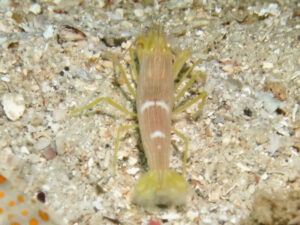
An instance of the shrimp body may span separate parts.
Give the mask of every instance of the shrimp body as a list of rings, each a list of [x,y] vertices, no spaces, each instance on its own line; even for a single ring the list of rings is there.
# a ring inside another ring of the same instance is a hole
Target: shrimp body
[[[136,51],[138,58],[140,67],[137,88],[137,95],[136,99],[139,128],[142,140],[144,150],[146,155],[149,168],[149,172],[145,174],[139,182],[136,189],[135,196],[135,202],[144,205],[160,205],[181,204],[184,197],[181,198],[177,196],[185,195],[188,188],[187,184],[181,175],[169,170],[169,165],[171,149],[171,120],[174,98],[174,76],[172,58],[173,56],[168,44],[166,37],[159,31],[153,30],[147,36],[143,36],[137,39],[137,47]]]
[[[185,203],[186,196],[189,192],[189,186],[183,177],[169,168],[171,151],[171,130],[185,142],[185,151],[183,157],[183,172],[187,160],[188,142],[187,138],[181,133],[171,127],[171,120],[172,114],[181,112],[201,100],[196,116],[200,115],[206,96],[206,92],[199,93],[196,97],[174,107],[174,102],[177,102],[198,77],[205,78],[205,74],[196,71],[178,93],[178,89],[186,77],[201,60],[197,60],[192,67],[185,71],[176,85],[174,85],[174,81],[177,77],[185,62],[190,56],[190,51],[184,50],[175,56],[168,44],[168,40],[162,31],[161,27],[153,29],[145,35],[140,36],[135,42],[136,46],[131,49],[131,66],[136,79],[137,87],[136,92],[130,82],[123,68],[119,62],[117,65],[122,79],[124,80],[130,94],[136,99],[137,113],[128,110],[117,103],[109,97],[99,97],[92,102],[85,106],[72,111],[73,115],[90,108],[101,102],[105,102],[120,111],[132,117],[137,117],[139,124],[120,126],[117,131],[114,155],[114,163],[115,169],[117,164],[117,153],[119,146],[121,133],[132,128],[139,128],[144,149],[148,162],[149,170],[138,182],[134,192],[133,201],[138,204],[144,206],[167,205],[180,205]],[[136,65],[136,56],[138,63]]]
[[[171,143],[171,115],[173,106],[174,92],[172,57],[170,49],[167,46],[163,36],[159,36],[154,33],[149,38],[153,43],[149,46],[147,46],[139,51],[138,54],[140,62],[140,68],[137,91],[137,105],[138,119],[140,131],[144,149],[148,160],[149,169],[157,170],[161,173],[169,167],[169,159]]]

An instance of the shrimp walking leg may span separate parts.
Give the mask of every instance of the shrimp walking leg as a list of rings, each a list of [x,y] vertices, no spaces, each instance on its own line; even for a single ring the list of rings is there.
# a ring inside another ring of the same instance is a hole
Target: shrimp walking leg
[[[136,117],[136,113],[130,111],[124,107],[112,100],[111,98],[107,97],[99,97],[97,98],[88,104],[82,107],[80,107],[72,111],[71,110],[71,115],[75,115],[85,110],[87,110],[93,107],[99,103],[103,101],[122,112],[130,116],[135,117]]]
[[[173,110],[173,114],[176,114],[181,112],[185,110],[194,104],[200,101],[201,99],[201,101],[198,106],[198,110],[193,114],[193,119],[197,119],[201,113],[204,105],[206,101],[207,94],[206,92],[202,92],[198,94],[197,97],[194,98],[188,101],[184,104],[180,106],[179,106]]]
[[[182,170],[183,172],[181,173],[185,174],[186,170],[187,158],[188,156],[189,142],[187,137],[179,131],[175,129],[172,129],[173,132],[184,141],[185,147],[184,153],[183,156],[183,166]]]
[[[133,129],[138,128],[138,124],[133,124],[131,125],[123,125],[118,128],[117,133],[114,149],[114,164],[113,162],[114,166],[114,174],[116,174],[117,164],[117,155],[120,143],[120,139],[122,134],[123,133],[129,130],[129,129]]]

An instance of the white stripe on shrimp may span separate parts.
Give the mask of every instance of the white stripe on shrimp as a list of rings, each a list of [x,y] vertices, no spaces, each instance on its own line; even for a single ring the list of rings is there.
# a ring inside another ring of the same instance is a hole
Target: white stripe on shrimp
[[[162,108],[166,111],[169,112],[170,110],[169,106],[163,101],[150,101],[148,100],[144,102],[141,107],[141,113],[142,113],[147,109],[153,106],[158,106]]]
[[[159,138],[165,138],[166,136],[162,131],[158,130],[155,131],[150,134],[150,138],[152,139]]]
[[[169,104],[167,104],[163,101],[156,101],[155,104],[156,105],[164,109],[168,112],[170,111],[170,109],[168,105]]]

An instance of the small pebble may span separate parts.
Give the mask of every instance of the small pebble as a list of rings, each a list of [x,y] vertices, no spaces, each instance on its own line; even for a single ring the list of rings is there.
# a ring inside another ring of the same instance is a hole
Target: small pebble
[[[45,203],[46,201],[46,196],[44,192],[40,192],[37,194],[37,198],[40,202]]]
[[[274,67],[273,63],[267,62],[263,62],[263,67],[262,65],[263,69],[272,69]]]
[[[45,39],[49,39],[53,37],[54,35],[54,29],[52,25],[48,25],[50,26],[47,26],[46,30],[43,32],[43,36]]]
[[[36,15],[40,14],[41,12],[41,6],[37,3],[34,4],[33,3],[30,7],[29,11]]]
[[[149,224],[150,225],[161,225],[160,221],[155,221],[157,220],[150,219]]]
[[[106,4],[106,1],[104,0],[99,0],[98,3],[99,8],[104,8]]]
[[[75,42],[85,40],[87,37],[85,33],[79,29],[74,27],[70,25],[63,25],[65,26],[61,26],[58,33],[59,41],[60,42]]]
[[[2,104],[5,114],[10,120],[15,121],[19,119],[24,113],[25,109],[25,103],[23,95],[19,94],[18,94],[6,93],[8,94],[4,94],[2,98]]]
[[[124,14],[124,10],[120,8],[117,8],[119,9],[115,9],[117,10],[115,11],[117,15],[121,18],[123,18]]]
[[[130,166],[132,166],[138,163],[138,159],[136,158],[130,157],[128,162]]]
[[[138,17],[140,18],[144,16],[144,12],[143,9],[134,9],[134,14]]]
[[[161,216],[162,219],[167,220],[175,220],[180,218],[182,216],[176,211],[172,211],[174,210],[170,211],[169,211],[165,213]]]
[[[50,160],[54,159],[56,157],[57,153],[53,147],[48,147],[50,148],[46,148],[42,151],[42,155],[46,158],[44,159]]]
[[[42,152],[42,154],[47,160],[51,160],[55,158],[57,154],[57,153],[53,147],[47,147],[49,148],[45,148]]]
[[[230,75],[233,74],[234,70],[233,65],[231,64],[227,64],[223,66],[222,65],[222,70],[226,72]]]
[[[248,108],[246,107],[243,112],[245,113],[243,114],[249,117],[253,116],[252,115],[252,111]]]
[[[67,110],[63,109],[55,109],[53,112],[53,120],[57,122],[60,121],[62,121],[66,118],[67,114]]]
[[[134,175],[138,173],[140,169],[136,167],[135,167],[128,169],[126,172],[131,175]]]
[[[40,137],[38,141],[34,144],[34,148],[37,150],[41,150],[46,148],[47,147],[51,144],[51,140],[47,137],[44,136]]]

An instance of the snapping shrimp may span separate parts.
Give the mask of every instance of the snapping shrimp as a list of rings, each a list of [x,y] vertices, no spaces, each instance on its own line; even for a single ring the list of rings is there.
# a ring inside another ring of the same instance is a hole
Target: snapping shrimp
[[[139,128],[143,146],[146,156],[149,170],[138,182],[134,191],[133,202],[139,205],[145,206],[162,205],[181,205],[185,203],[189,190],[189,185],[181,175],[170,169],[171,141],[171,132],[173,132],[183,139],[185,143],[185,149],[183,163],[184,167],[187,160],[188,142],[187,138],[180,132],[172,128],[171,118],[173,114],[181,112],[200,100],[198,114],[201,111],[206,99],[206,92],[199,93],[196,97],[174,107],[174,103],[178,101],[199,76],[205,78],[205,75],[199,71],[194,73],[186,84],[180,90],[180,86],[193,69],[202,60],[199,60],[180,77],[179,81],[175,86],[175,81],[179,76],[180,71],[187,60],[191,55],[190,51],[186,50],[179,53],[174,60],[174,55],[168,43],[166,36],[160,27],[151,30],[145,35],[140,36],[135,42],[135,46],[130,50],[133,70],[137,83],[137,91],[132,87],[123,67],[119,64],[120,74],[125,81],[129,91],[136,100],[137,114],[128,110],[107,97],[102,97],[98,98],[86,106],[73,111],[73,114],[93,106],[102,101],[104,101],[123,112],[138,119],[138,124],[126,126],[122,126],[118,129],[114,157],[116,166],[117,152],[121,133],[131,128]],[[138,66],[135,65],[135,56],[138,61]]]

